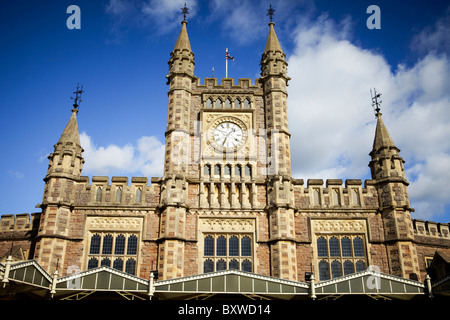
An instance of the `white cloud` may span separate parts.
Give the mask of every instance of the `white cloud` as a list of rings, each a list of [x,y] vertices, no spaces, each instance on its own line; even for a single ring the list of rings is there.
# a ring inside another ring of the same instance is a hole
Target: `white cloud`
[[[371,109],[370,88],[375,88],[382,93],[382,107],[383,119],[393,139],[406,162],[407,178],[411,183],[409,188],[412,207],[417,206],[416,216],[425,219],[436,219],[450,203],[449,177],[450,165],[450,63],[446,55],[429,54],[421,59],[412,67],[397,66],[394,71],[381,54],[362,49],[349,41],[345,32],[339,30],[350,30],[350,21],[341,21],[340,26],[325,16],[310,24],[301,26],[296,33],[296,47],[289,58],[289,74],[292,78],[289,87],[289,114],[292,135],[291,142],[293,175],[298,178],[369,178],[370,171],[367,166],[370,160],[368,154],[371,150],[375,131],[375,118]]]
[[[83,168],[83,173],[88,173],[96,175],[107,175],[111,174],[116,175],[122,174],[129,175],[133,174],[138,175],[142,175],[147,177],[156,176],[161,176],[163,172],[164,150],[164,144],[154,137],[143,136],[139,139],[136,146],[129,144],[121,147],[116,145],[108,145],[107,147],[97,146],[93,143],[92,138],[83,131],[80,136],[81,143],[84,150],[83,156],[85,160]]]

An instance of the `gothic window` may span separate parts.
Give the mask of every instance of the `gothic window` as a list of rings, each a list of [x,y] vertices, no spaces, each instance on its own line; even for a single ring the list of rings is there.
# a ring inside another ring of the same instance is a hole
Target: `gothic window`
[[[327,241],[324,237],[320,237],[317,239],[317,243],[318,255],[320,257],[324,257],[328,256]]]
[[[244,101],[244,105],[243,108],[245,109],[249,109],[250,107],[250,103],[249,99],[245,99]]]
[[[252,238],[250,235],[234,234],[210,234],[204,236],[204,255],[203,268],[204,272],[209,272],[230,269],[242,270],[252,272]]]
[[[329,239],[330,255],[332,257],[338,257],[340,256],[339,241],[336,237],[333,237]]]
[[[224,259],[219,259],[216,264],[216,271],[226,270],[227,269],[226,267],[226,263]]]
[[[88,265],[88,269],[90,269],[97,268],[98,266],[98,259],[96,258],[91,258],[90,260],[89,258]]]
[[[317,239],[317,258],[320,259],[318,263],[319,276],[320,280],[325,280],[342,276],[365,270],[367,263],[367,258],[365,253],[363,235],[320,235]]]
[[[96,201],[100,202],[102,198],[102,188],[100,187],[98,187],[96,193]]]
[[[213,256],[214,254],[214,240],[212,236],[206,236],[204,240],[204,255],[207,256]]]
[[[125,239],[124,235],[121,234],[117,236],[115,242],[115,247],[114,254],[117,255],[123,255],[125,250]]]
[[[134,234],[116,233],[118,234],[108,232],[104,233],[98,232],[91,236],[89,247],[89,252],[87,258],[87,268],[90,269],[98,267],[100,261],[100,266],[107,266],[122,271],[124,271],[135,274],[135,269],[137,257],[137,236]]]
[[[100,246],[101,238],[99,234],[94,234],[91,238],[91,242],[90,249],[89,253],[92,254],[99,254],[100,250]]]
[[[231,236],[229,239],[229,255],[232,256],[239,256],[239,241],[237,237],[235,236]]]
[[[240,165],[236,165],[235,168],[235,176],[237,177],[241,177],[241,167]]]
[[[252,173],[252,169],[250,165],[248,163],[245,167],[245,174],[246,176],[251,177]]]
[[[226,256],[226,238],[223,236],[219,236],[216,243],[217,243],[217,246],[216,251],[218,256]]]
[[[211,99],[208,99],[206,102],[206,107],[208,108],[212,108],[213,107],[213,103]]]
[[[120,187],[118,187],[116,191],[116,202],[121,202],[122,194],[122,188]]]
[[[218,108],[222,108],[222,102],[219,98],[216,100],[215,107]]]
[[[318,188],[314,188],[313,191],[313,201],[314,205],[320,205],[320,190]]]
[[[221,175],[221,168],[219,164],[216,164],[214,167],[214,175],[219,176]]]
[[[204,261],[204,273],[211,272],[215,271],[214,270],[214,264],[213,260],[209,259],[208,259]]]
[[[229,177],[230,175],[231,177],[231,166],[229,165],[225,165],[224,170],[224,175]]]
[[[239,99],[235,99],[234,104],[234,108],[241,108],[241,103]]]
[[[211,173],[211,166],[208,164],[204,166],[204,175],[207,177],[209,177]]]
[[[126,273],[134,275],[136,270],[136,260],[133,258],[129,258],[126,262],[125,271]]]
[[[135,198],[136,203],[140,203],[141,202],[141,198],[142,192],[141,188],[138,188],[136,191],[136,200]]]
[[[103,255],[107,254],[111,254],[112,253],[113,239],[113,238],[111,234],[108,234],[104,236],[103,240],[102,253]]]
[[[326,261],[323,260],[319,262],[319,278],[321,281],[325,280],[329,280],[330,278],[329,267],[329,263]]]
[[[232,103],[231,103],[230,99],[226,99],[225,101],[224,108],[230,108],[232,107]]]

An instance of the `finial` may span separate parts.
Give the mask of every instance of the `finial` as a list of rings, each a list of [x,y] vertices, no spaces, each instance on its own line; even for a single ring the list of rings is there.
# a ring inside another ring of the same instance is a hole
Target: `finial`
[[[70,98],[75,100],[73,105],[74,109],[72,110],[78,110],[79,103],[81,103],[81,95],[84,91],[83,90],[83,86],[79,87],[79,82],[77,85],[76,91],[72,93],[76,94],[75,95],[75,98],[73,97]]]
[[[381,100],[377,100],[381,97],[381,93],[377,93],[375,88],[374,87],[374,92],[373,94],[371,89],[370,89],[372,101],[372,105],[374,109],[375,113],[375,116],[381,115],[380,110],[380,105],[382,102]]]
[[[185,3],[183,8],[181,8],[183,16],[183,22],[186,22],[186,15],[189,14],[189,9],[186,5],[186,3]]]
[[[268,10],[267,9],[267,13],[268,11],[267,16],[271,17],[270,18],[270,22],[272,22],[275,10],[271,7],[271,3],[270,6]]]

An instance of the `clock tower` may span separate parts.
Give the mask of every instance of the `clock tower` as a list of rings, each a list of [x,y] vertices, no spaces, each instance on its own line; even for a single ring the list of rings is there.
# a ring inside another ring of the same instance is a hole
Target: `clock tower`
[[[159,277],[165,279],[228,269],[235,269],[297,280],[293,203],[286,88],[289,79],[286,74],[287,63],[274,29],[274,23],[270,21],[268,38],[261,60],[261,78],[256,80],[223,78],[219,84],[218,78],[207,78],[202,81],[194,75],[195,62],[188,35],[187,22],[183,19],[181,30],[170,59],[168,80],[169,94],[164,176],[161,180],[160,229],[158,260]],[[188,8],[183,8],[184,18]]]

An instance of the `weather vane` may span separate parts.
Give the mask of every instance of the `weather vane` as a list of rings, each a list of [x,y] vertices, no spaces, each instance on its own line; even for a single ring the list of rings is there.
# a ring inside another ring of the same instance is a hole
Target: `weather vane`
[[[73,97],[70,98],[75,100],[74,101],[73,107],[76,109],[77,109],[82,100],[81,99],[81,95],[84,91],[83,90],[83,86],[79,87],[79,82],[77,85],[77,90],[74,92],[73,93],[75,94],[75,98]]]
[[[189,9],[186,5],[186,3],[185,3],[183,8],[181,8],[184,20],[183,18],[183,21],[186,21],[186,15],[189,14]]]
[[[382,102],[381,100],[377,100],[381,97],[381,93],[377,93],[375,87],[374,89],[374,93],[372,93],[372,89],[370,89],[372,101],[372,106],[373,106],[376,113],[374,114],[377,115],[380,113],[380,105]]]
[[[271,23],[274,15],[275,10],[271,7],[271,3],[270,6],[268,10],[266,11],[268,11],[267,16],[271,17],[270,18],[270,21]]]

